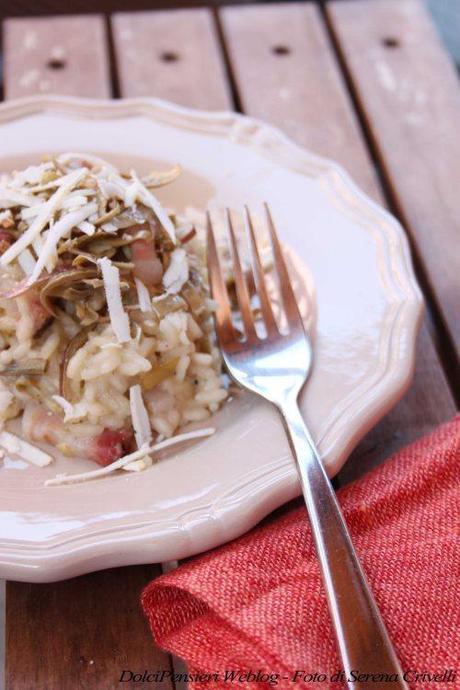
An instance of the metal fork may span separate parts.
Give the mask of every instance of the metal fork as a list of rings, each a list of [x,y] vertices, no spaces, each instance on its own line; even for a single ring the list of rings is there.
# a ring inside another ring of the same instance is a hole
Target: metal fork
[[[247,207],[245,211],[251,251],[253,277],[260,303],[260,311],[266,331],[265,338],[258,335],[250,300],[250,295],[230,211],[227,210],[228,229],[232,251],[235,292],[244,332],[242,337],[235,327],[232,316],[232,305],[220,265],[211,216],[207,216],[208,267],[212,297],[219,303],[215,317],[217,335],[225,364],[231,377],[240,385],[274,404],[282,416],[296,462],[318,556],[348,687],[361,690],[407,688],[400,665],[352,543],[333,489],[321,462],[318,451],[301,415],[298,405],[298,396],[312,370],[312,345],[304,328],[290,281],[288,271],[269,208],[265,205],[266,216],[285,319],[289,330],[287,334],[280,332],[273,310],[258,248],[252,217]],[[390,678],[357,680],[357,671],[361,674],[388,674]]]

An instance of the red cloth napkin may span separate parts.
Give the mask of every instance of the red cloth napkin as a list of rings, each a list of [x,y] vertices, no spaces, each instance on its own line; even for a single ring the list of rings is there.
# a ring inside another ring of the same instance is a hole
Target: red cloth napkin
[[[326,674],[327,681],[298,678],[296,687],[338,689],[344,686],[330,675],[341,668],[305,509],[296,509],[228,544],[188,563],[150,583],[142,594],[142,605],[157,644],[186,660],[194,689],[244,687],[248,690],[269,686],[271,675],[273,688],[292,688],[295,670]],[[404,670],[414,672],[408,679],[411,688],[446,690],[460,688],[460,615],[459,594],[460,570],[460,415],[429,436],[404,449],[361,479],[338,492],[341,505],[355,544]],[[444,682],[424,676],[425,682],[415,682],[415,673],[441,674],[450,669],[457,677],[444,676]],[[226,671],[252,672],[238,685],[236,675],[232,686]],[[197,679],[198,674],[218,674],[214,676]]]

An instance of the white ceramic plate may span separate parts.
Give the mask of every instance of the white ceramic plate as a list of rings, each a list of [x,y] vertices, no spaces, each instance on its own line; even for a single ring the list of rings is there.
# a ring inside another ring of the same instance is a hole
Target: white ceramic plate
[[[299,148],[273,127],[235,114],[191,111],[154,100],[94,101],[47,97],[13,102],[0,106],[0,171],[24,166],[48,152],[74,150],[98,153],[127,168],[135,166],[145,170],[154,162],[181,163],[185,171],[182,179],[164,190],[163,201],[179,210],[188,205],[205,207],[210,201],[237,209],[246,203],[257,209],[265,199],[269,201],[283,239],[309,267],[314,280],[317,303],[314,370],[301,402],[303,411],[331,476],[338,471],[355,444],[402,395],[411,377],[414,360],[414,346],[422,301],[412,270],[407,243],[398,222],[361,193],[342,169]],[[88,484],[43,488],[44,480],[60,471],[76,471],[92,464],[62,459],[44,470],[16,463],[0,469],[0,576],[18,580],[49,581],[107,567],[180,558],[214,547],[244,532],[277,506],[299,494],[299,487],[280,420],[269,406],[245,393],[226,405],[213,420],[218,432],[212,437],[175,452],[144,473],[114,476]]]

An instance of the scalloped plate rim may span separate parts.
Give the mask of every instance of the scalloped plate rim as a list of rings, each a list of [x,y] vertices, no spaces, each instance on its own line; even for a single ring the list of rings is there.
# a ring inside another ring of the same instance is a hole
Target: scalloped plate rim
[[[46,112],[100,118],[119,118],[140,115],[163,118],[169,124],[202,130],[211,123],[216,129],[206,132],[218,136],[230,136],[239,143],[253,143],[255,137],[259,137],[256,148],[259,153],[266,154],[264,148],[269,145],[287,150],[288,157],[295,158],[297,164],[320,172],[331,186],[342,185],[354,199],[359,210],[375,215],[385,222],[397,240],[398,249],[404,260],[406,300],[400,302],[404,328],[410,343],[409,354],[393,361],[391,371],[384,371],[380,382],[361,410],[359,429],[343,434],[343,449],[334,466],[327,468],[331,475],[338,471],[354,445],[400,398],[408,387],[413,374],[416,336],[421,321],[423,300],[413,272],[407,237],[398,221],[363,192],[341,166],[328,158],[319,156],[296,144],[279,129],[248,116],[226,111],[211,112],[187,108],[154,98],[140,98],[113,100],[80,98],[60,96],[33,96],[0,104],[0,124],[39,113]],[[161,561],[185,557],[204,549],[198,548],[185,514],[167,523],[161,522],[165,535],[180,532],[186,537],[182,552],[163,544],[163,550],[149,543],[149,534],[156,521],[107,530],[107,536],[96,543],[87,543],[88,533],[54,543],[46,539],[39,548],[34,542],[0,541],[0,569],[4,577],[25,581],[46,582],[73,576],[94,570],[93,563],[104,560],[104,566],[99,562],[96,568],[145,563],[153,559]],[[267,486],[253,486],[251,501],[246,503],[246,523],[244,527],[236,520],[231,505],[226,507],[225,494],[218,505],[206,505],[193,511],[194,529],[199,513],[203,521],[210,518],[219,525],[221,538],[206,545],[206,549],[238,536],[279,505],[300,493],[293,471],[287,463],[280,465],[267,493]],[[279,167],[289,167],[285,162],[278,161]]]

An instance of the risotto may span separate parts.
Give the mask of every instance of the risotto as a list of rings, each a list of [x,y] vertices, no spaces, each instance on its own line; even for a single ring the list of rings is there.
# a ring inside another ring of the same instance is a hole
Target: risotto
[[[189,224],[161,206],[153,190],[174,180],[181,171],[178,167],[141,178],[135,172],[121,173],[106,161],[84,154],[63,154],[25,170],[3,176],[0,181],[0,423],[21,415],[21,439],[4,429],[0,433],[0,447],[19,449],[32,463],[47,464],[47,454],[32,444],[46,441],[64,454],[93,460],[100,465],[139,470],[151,464],[151,449],[174,436],[190,422],[202,422],[218,409],[228,395],[222,379],[220,355],[215,345],[212,318],[213,304],[209,297],[206,280],[204,228]]]

